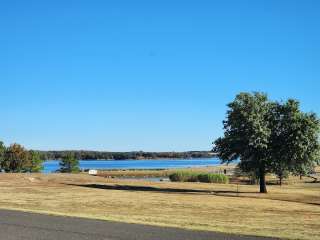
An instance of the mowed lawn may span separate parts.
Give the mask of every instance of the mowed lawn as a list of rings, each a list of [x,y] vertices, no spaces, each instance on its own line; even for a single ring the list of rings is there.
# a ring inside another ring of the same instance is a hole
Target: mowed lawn
[[[275,185],[268,186],[269,194],[257,194],[258,186],[229,184],[179,183],[161,182],[157,183],[135,180],[108,179],[80,174],[75,175],[69,174],[0,174],[0,208],[24,210],[45,213],[120,221],[203,230],[218,231],[230,233],[278,237],[292,239],[320,239],[320,183],[299,183],[280,187]]]

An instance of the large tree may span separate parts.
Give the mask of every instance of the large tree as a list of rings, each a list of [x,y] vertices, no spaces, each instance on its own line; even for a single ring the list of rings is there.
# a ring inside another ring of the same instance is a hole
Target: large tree
[[[259,179],[261,193],[267,193],[265,177],[267,173],[275,173],[282,179],[288,171],[293,172],[298,169],[315,164],[318,159],[319,147],[318,135],[319,133],[319,121],[315,114],[307,114],[300,111],[298,101],[290,100],[284,103],[273,102],[269,101],[266,94],[260,93],[240,93],[228,106],[227,117],[224,123],[224,137],[220,138],[216,140],[214,149],[219,155],[223,162],[230,162],[239,159],[241,169],[246,172],[256,173]]]
[[[7,172],[26,172],[28,167],[30,164],[30,160],[28,151],[25,148],[18,144],[12,144],[11,146],[7,148],[4,155],[4,159],[1,164],[3,169]]]
[[[273,172],[278,175],[281,184],[282,180],[289,172],[300,175],[304,175],[310,172],[316,164],[319,164],[319,150],[320,148],[318,139],[319,127],[319,120],[315,114],[311,113],[303,113],[300,109],[300,105],[298,101],[290,99],[283,103],[276,102],[272,103],[270,118],[272,132],[270,140],[269,152],[272,159],[272,164]]]
[[[257,93],[252,94],[246,93],[242,93],[237,95],[234,101],[228,104],[227,119],[223,122],[224,128],[224,137],[220,138],[215,141],[215,150],[223,162],[230,162],[239,159],[241,160],[240,167],[244,172],[255,172],[258,174],[260,182],[260,192],[265,193],[267,192],[265,178],[266,173],[269,172],[270,160],[268,157],[268,146],[271,133],[268,118],[270,105],[267,97],[265,94]]]

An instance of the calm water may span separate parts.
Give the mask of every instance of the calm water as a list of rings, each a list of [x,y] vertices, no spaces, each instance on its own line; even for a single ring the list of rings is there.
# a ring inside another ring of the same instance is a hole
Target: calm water
[[[84,161],[80,161],[80,169],[158,169],[181,168],[195,167],[210,166],[214,166],[220,164],[220,160],[217,158],[210,158],[206,159],[181,159],[179,160],[175,159],[171,159],[141,160],[103,160],[95,161],[97,160]],[[44,164],[44,168],[43,172],[48,173],[53,172],[59,169],[59,161],[45,161]]]

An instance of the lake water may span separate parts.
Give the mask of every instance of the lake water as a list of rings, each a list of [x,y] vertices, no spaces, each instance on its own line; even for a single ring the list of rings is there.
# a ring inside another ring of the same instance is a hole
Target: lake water
[[[93,160],[79,161],[81,169],[162,169],[183,168],[196,167],[215,166],[220,164],[220,160],[217,158],[206,158],[204,159],[163,159],[141,160]],[[59,169],[59,161],[52,160],[44,162],[44,168],[43,173],[50,173],[55,171]]]

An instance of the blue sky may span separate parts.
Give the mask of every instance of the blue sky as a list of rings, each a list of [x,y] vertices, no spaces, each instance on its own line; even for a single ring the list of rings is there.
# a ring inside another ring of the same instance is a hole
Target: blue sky
[[[225,117],[226,105],[240,91],[262,91],[268,93],[270,98],[279,100],[292,97],[300,100],[304,111],[313,111],[320,115],[320,1],[237,0],[231,1],[173,0],[149,1],[99,0],[27,1],[1,0],[0,5],[0,100],[1,104],[0,125],[0,139],[7,144],[17,142],[34,149],[84,149],[118,151],[142,150],[147,151],[166,151],[207,150],[211,148],[211,142],[222,134],[222,121]]]

